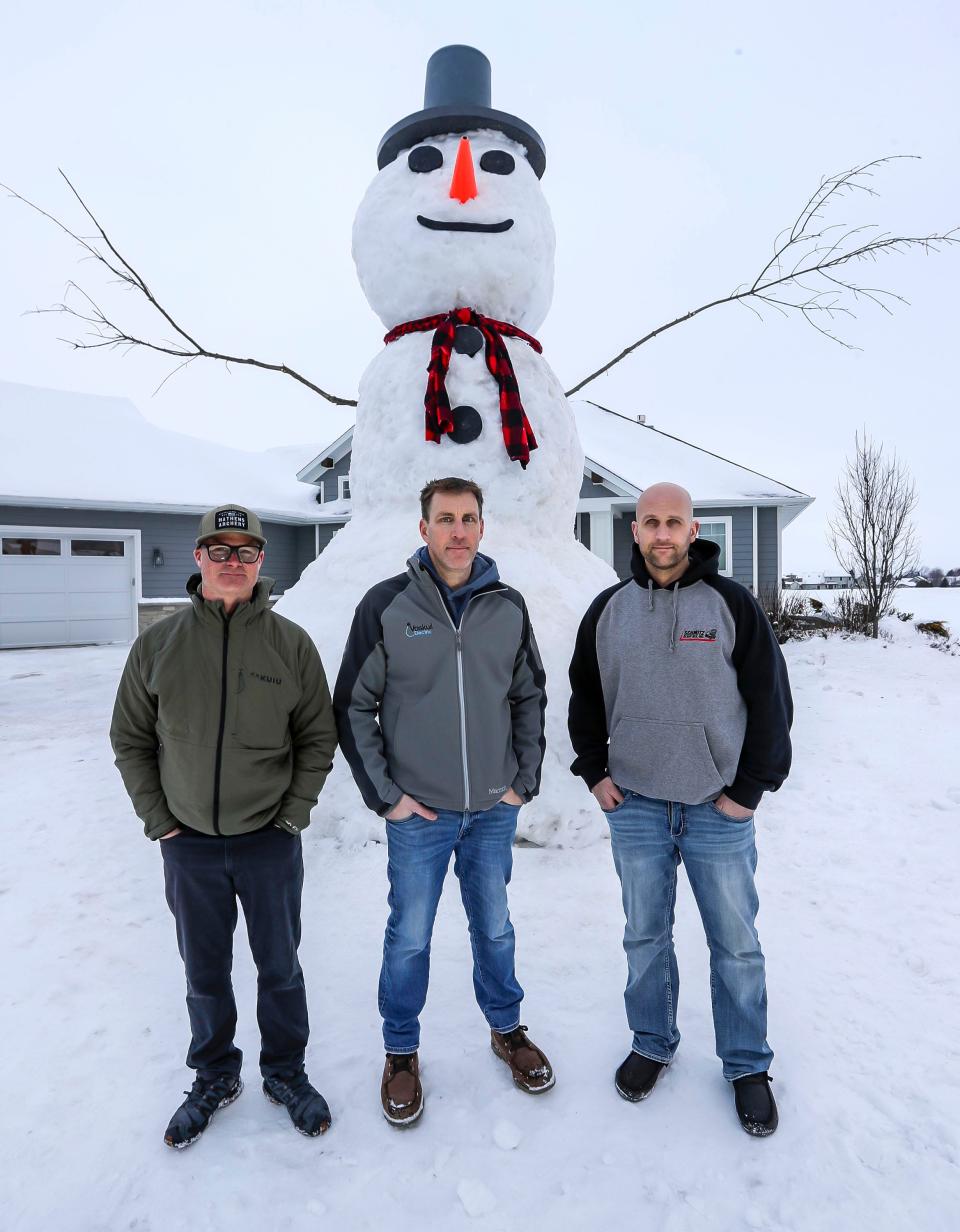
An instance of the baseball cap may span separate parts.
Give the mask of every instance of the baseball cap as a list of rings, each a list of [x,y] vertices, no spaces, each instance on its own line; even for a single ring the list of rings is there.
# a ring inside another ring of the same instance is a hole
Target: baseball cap
[[[199,525],[199,531],[196,541],[197,546],[210,538],[222,533],[244,533],[263,546],[267,541],[262,532],[261,522],[256,514],[242,506],[233,504],[224,504],[204,514]]]

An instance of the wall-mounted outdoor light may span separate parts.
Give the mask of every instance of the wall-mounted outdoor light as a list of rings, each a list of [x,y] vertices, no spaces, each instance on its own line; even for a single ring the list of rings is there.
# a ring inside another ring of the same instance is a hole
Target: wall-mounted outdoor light
[[[153,568],[164,567],[164,557],[162,549],[158,548],[154,548],[153,553]]]

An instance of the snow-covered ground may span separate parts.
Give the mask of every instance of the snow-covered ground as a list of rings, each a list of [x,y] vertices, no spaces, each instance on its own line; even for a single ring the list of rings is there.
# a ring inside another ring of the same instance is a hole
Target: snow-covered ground
[[[5,945],[0,1030],[5,1055],[0,1219],[4,1232],[294,1229],[655,1229],[659,1232],[738,1229],[889,1230],[954,1228],[960,1189],[956,1110],[960,1103],[958,980],[960,659],[932,651],[909,627],[894,621],[892,643],[816,639],[786,647],[797,702],[795,773],[758,814],[762,938],[768,961],[771,1039],[782,1128],[771,1140],[752,1140],[740,1130],[713,1051],[705,945],[689,892],[679,896],[677,934],[682,977],[680,1053],[649,1102],[630,1106],[615,1095],[611,1075],[630,1044],[620,1000],[624,973],[618,888],[605,841],[579,850],[518,848],[512,894],[527,1024],[556,1064],[558,1086],[540,1099],[520,1094],[493,1055],[471,989],[468,940],[455,887],[449,883],[438,923],[422,1051],[427,1110],[417,1127],[398,1133],[381,1119],[378,1096],[381,1055],[375,984],[385,911],[384,847],[343,844],[307,832],[303,958],[314,1022],[308,1070],[331,1104],[336,1123],[324,1139],[303,1139],[257,1089],[253,967],[238,935],[236,978],[248,1087],[196,1146],[177,1154],[163,1147],[161,1134],[188,1081],[182,971],[163,895],[159,850],[144,840],[113,768],[105,730],[124,651],[119,648],[10,651],[0,655],[0,808],[6,825],[0,865],[0,927]]]
[[[932,587],[926,588],[898,587],[894,590],[892,605],[895,611],[912,615],[916,621],[946,620],[954,635],[960,635],[960,587]],[[820,601],[829,609],[835,606],[838,597],[849,595],[855,598],[856,592],[832,590],[786,590],[783,597],[788,598],[798,595],[808,600],[812,598]]]

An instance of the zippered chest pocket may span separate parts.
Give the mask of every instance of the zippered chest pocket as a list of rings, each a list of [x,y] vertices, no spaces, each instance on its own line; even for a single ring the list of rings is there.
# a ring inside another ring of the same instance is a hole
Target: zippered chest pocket
[[[290,714],[299,700],[302,690],[290,680],[290,674],[284,665],[269,664],[252,666],[246,664],[235,671],[232,682],[235,690],[234,720],[232,726],[233,739],[238,746],[253,749],[280,749],[286,747],[290,740],[289,728]]]

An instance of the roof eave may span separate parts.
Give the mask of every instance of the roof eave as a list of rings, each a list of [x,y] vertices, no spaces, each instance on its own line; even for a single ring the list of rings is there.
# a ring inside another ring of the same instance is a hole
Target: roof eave
[[[201,515],[209,511],[210,504],[109,501],[13,495],[0,494],[0,505],[24,508],[36,507],[40,508],[98,510],[108,512],[127,512]],[[311,512],[299,512],[287,510],[277,510],[261,505],[256,509],[262,521],[293,525],[312,525],[328,520]]]

